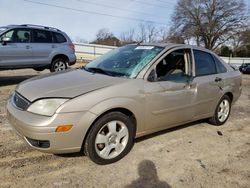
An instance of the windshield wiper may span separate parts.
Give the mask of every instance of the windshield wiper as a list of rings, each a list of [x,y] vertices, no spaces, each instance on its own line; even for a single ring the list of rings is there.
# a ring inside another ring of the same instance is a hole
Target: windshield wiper
[[[98,73],[107,75],[112,76],[113,76],[111,73],[100,68],[94,67],[85,67],[87,66],[83,67],[84,70],[94,73]]]

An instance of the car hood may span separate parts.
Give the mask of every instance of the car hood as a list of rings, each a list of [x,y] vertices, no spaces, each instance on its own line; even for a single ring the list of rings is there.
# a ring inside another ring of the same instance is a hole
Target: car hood
[[[80,95],[96,90],[127,81],[128,79],[125,78],[113,77],[101,74],[88,72],[82,69],[72,69],[64,72],[54,73],[48,74],[31,78],[19,84],[16,89],[17,92],[30,101],[33,101],[40,98],[51,98],[55,97],[66,98],[73,98]]]

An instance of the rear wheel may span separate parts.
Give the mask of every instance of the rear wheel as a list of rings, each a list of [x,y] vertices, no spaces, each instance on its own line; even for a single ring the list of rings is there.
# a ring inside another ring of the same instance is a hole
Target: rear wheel
[[[131,149],[133,147],[135,134],[135,127],[130,118],[124,114],[119,112],[112,112],[103,116],[95,122],[93,126],[87,136],[86,140],[84,144],[84,151],[87,156],[94,162],[101,165],[108,164],[115,162],[119,160],[125,156]]]
[[[56,72],[63,71],[67,69],[67,61],[64,59],[58,58],[60,59],[57,59],[53,60],[53,61],[51,65],[50,71],[52,72]]]
[[[210,118],[209,121],[211,124],[219,126],[219,125],[223,125],[227,120],[230,114],[231,108],[231,102],[230,98],[226,95],[224,95],[219,102],[217,106],[213,117]]]

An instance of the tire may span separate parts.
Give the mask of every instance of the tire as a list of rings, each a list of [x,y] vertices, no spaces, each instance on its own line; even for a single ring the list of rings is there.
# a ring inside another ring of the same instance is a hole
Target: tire
[[[132,148],[134,144],[135,132],[135,126],[130,118],[124,114],[119,112],[112,112],[103,116],[94,123],[87,136],[83,147],[84,153],[94,162],[98,164],[103,165],[113,163],[123,158]]]
[[[60,59],[57,59],[53,60],[53,61],[51,65],[50,71],[52,72],[56,72],[63,71],[67,69],[67,61],[64,59],[58,58]]]
[[[215,110],[215,112],[213,116],[214,117],[209,118],[209,122],[214,125],[219,126],[224,124],[227,120],[230,114],[231,108],[231,99],[226,95],[224,95],[220,100]]]

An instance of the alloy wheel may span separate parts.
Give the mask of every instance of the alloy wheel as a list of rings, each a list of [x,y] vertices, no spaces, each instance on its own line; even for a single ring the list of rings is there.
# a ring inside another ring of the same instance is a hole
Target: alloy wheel
[[[101,158],[106,159],[112,159],[118,156],[126,147],[128,142],[129,136],[129,132],[127,127],[123,122],[119,121],[110,121],[101,128],[97,134],[95,140],[95,149],[97,153]]]

